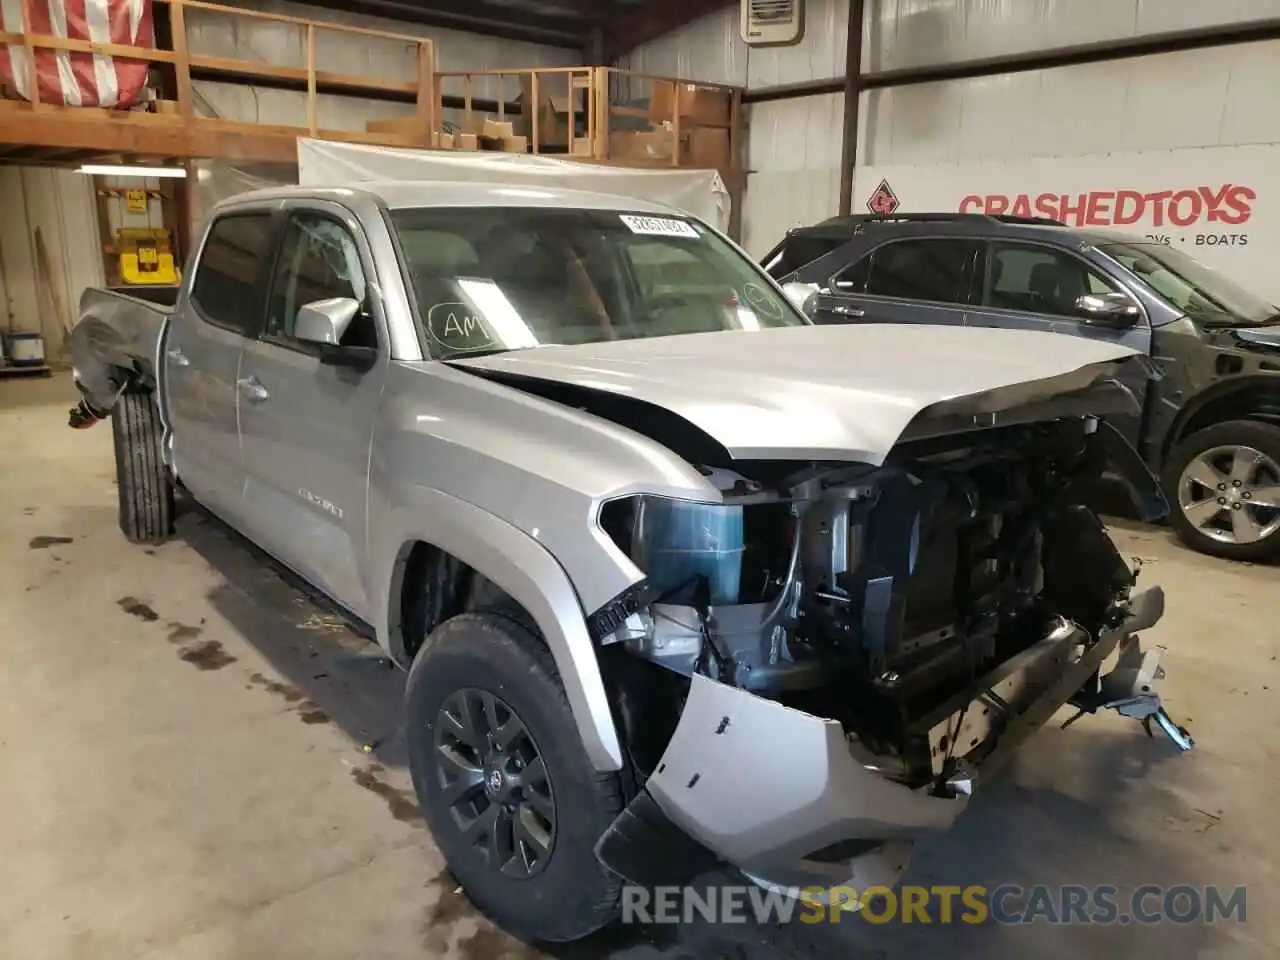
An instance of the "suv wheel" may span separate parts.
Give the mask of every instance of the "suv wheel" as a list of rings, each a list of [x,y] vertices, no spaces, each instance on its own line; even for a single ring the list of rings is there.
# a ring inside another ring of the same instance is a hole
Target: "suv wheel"
[[[1239,561],[1260,562],[1280,555],[1280,427],[1260,421],[1230,421],[1199,431],[1178,444],[1166,462],[1163,483],[1172,508],[1170,523],[1184,543],[1203,553]]]
[[[618,775],[595,772],[588,759],[549,652],[540,640],[519,624],[498,614],[466,614],[451,619],[433,631],[412,663],[406,691],[407,737],[412,778],[425,818],[450,870],[472,902],[498,925],[525,941],[569,941],[583,938],[611,922],[616,916],[622,881],[599,863],[594,854],[595,843],[624,807]]]

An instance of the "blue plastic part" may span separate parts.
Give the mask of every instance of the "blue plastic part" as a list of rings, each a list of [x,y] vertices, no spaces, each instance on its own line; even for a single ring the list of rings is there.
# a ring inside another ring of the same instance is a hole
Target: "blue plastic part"
[[[743,507],[695,503],[654,497],[645,502],[636,545],[636,559],[659,596],[681,587],[700,575],[705,578],[710,588],[710,602],[714,605],[738,604],[744,544]]]

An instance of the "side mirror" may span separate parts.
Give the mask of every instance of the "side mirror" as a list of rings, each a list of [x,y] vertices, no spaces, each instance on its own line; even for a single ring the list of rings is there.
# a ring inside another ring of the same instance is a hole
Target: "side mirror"
[[[376,351],[367,347],[341,346],[341,340],[361,309],[360,302],[351,298],[331,298],[306,304],[299,308],[295,322],[294,337],[300,341],[318,346],[320,361],[325,364],[363,369],[370,367],[376,359]]]
[[[1141,317],[1141,309],[1127,294],[1118,292],[1096,294],[1087,294],[1080,297],[1075,301],[1075,310],[1084,322],[1102,326],[1121,328],[1130,327],[1136,324]]]
[[[816,284],[791,281],[782,286],[782,292],[789,302],[808,318],[812,319],[816,311],[816,305],[818,288]]]

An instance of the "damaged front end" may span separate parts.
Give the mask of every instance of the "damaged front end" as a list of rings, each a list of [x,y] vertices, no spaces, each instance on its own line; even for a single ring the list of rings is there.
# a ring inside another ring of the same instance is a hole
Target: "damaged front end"
[[[699,504],[639,496],[605,504],[600,523],[648,578],[593,623],[621,726],[644,786],[597,847],[602,862],[637,883],[681,883],[714,860],[728,860],[762,885],[785,889],[895,883],[915,838],[950,825],[975,787],[1060,707],[1072,702],[1084,713],[1107,707],[1160,726],[1185,750],[1192,742],[1159,705],[1157,653],[1142,651],[1136,634],[1161,618],[1164,598],[1158,586],[1136,593],[1137,571],[1123,561],[1097,517],[1078,500],[1103,471],[1123,478],[1147,519],[1167,509],[1157,485],[1132,449],[1110,426],[1091,416],[1071,415],[962,431],[919,429],[878,466],[760,462],[704,470],[724,494],[721,504]],[[1103,676],[1103,661],[1119,652],[1116,670]]]

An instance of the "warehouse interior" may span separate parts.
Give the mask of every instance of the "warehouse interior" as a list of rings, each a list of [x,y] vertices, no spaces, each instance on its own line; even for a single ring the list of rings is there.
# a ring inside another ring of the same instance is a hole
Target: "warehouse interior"
[[[528,194],[576,186],[661,204],[709,224],[767,269],[794,234],[837,218],[838,245],[890,224],[978,223],[983,244],[1010,228],[1083,230],[1072,250],[1103,246],[1112,230],[1173,250],[1265,306],[1280,302],[1280,114],[1269,107],[1280,69],[1280,0],[309,0],[6,0],[0,7],[0,523],[0,618],[10,654],[0,687],[0,957],[40,960],[422,957],[456,960],[636,960],[929,957],[1272,958],[1280,951],[1280,921],[1267,906],[1280,869],[1280,819],[1269,801],[1280,780],[1280,640],[1271,621],[1278,559],[1261,545],[1280,525],[1222,486],[1223,523],[1195,550],[1173,521],[1144,522],[1124,503],[1098,506],[1119,555],[1164,595],[1164,616],[1141,640],[1161,652],[1162,703],[1193,750],[1111,708],[1073,722],[1066,706],[1029,739],[1005,773],[979,785],[954,827],[917,842],[901,884],[934,892],[921,914],[832,911],[830,922],[689,916],[617,923],[575,944],[524,943],[474,905],[426,826],[410,769],[405,672],[334,602],[188,496],[163,542],[126,542],[119,439],[106,412],[85,414],[73,336],[95,289],[173,305],[214,205],[261,187],[358,188],[361,180],[488,180]],[[1244,365],[1173,370],[1193,348],[1150,336],[1137,350],[1172,390],[1140,415],[1165,464],[1142,454],[1177,511],[1188,481],[1174,459],[1249,449],[1263,471],[1240,490],[1278,490],[1280,389],[1270,384],[1280,340],[1261,328],[1231,341]],[[1150,919],[1063,915],[1063,894],[1146,891]],[[722,863],[697,875],[693,889],[741,890],[750,871]],[[962,917],[961,890],[1003,891],[1006,914]],[[1228,434],[1208,453],[1188,443],[1245,420],[1262,432]],[[1215,920],[1201,904],[1233,893],[1250,908]],[[917,383],[916,356],[901,351],[888,382]],[[1187,340],[1227,350],[1221,325],[1203,324]],[[839,294],[834,267],[808,286],[807,296]],[[1248,544],[1233,523],[1242,506],[1258,523]],[[781,293],[810,277],[771,271]],[[1168,892],[1177,888],[1198,898],[1180,915]],[[1059,349],[1057,336],[1026,356],[1028,366]],[[875,312],[872,290],[841,313]],[[981,326],[973,299],[955,325]],[[900,312],[930,306],[895,293]],[[936,892],[955,888],[956,915]],[[1153,327],[1157,308],[1136,297]],[[1226,379],[1253,377],[1239,394]],[[743,798],[769,786],[742,782]]]

